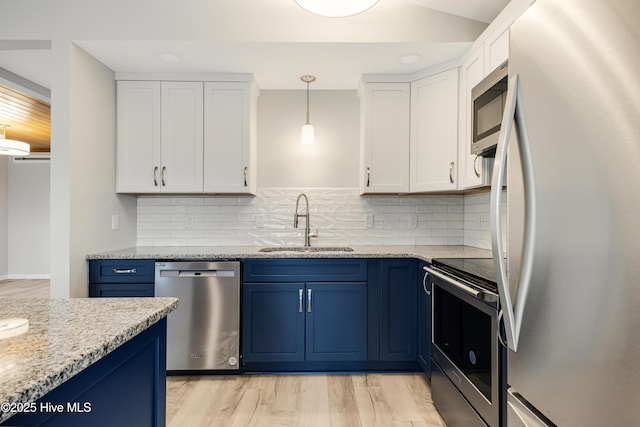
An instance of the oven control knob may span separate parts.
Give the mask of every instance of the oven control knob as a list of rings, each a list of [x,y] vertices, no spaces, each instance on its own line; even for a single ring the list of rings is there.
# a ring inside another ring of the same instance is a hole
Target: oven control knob
[[[471,364],[474,365],[477,363],[477,360],[475,352],[472,350],[470,351],[469,352],[469,359]]]

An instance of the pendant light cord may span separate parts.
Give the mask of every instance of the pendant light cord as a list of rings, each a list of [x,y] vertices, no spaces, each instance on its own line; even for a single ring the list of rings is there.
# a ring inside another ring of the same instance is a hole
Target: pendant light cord
[[[316,77],[312,75],[303,75],[302,77],[301,75],[301,80],[307,84],[306,92],[307,100],[306,122],[306,124],[310,124],[309,118],[310,114],[309,115],[310,105],[309,99],[310,97],[310,92],[309,85],[316,80]]]
[[[311,82],[307,81],[307,94],[306,99],[307,103],[306,120],[306,124],[307,124],[311,123],[309,121],[309,87],[310,83]]]

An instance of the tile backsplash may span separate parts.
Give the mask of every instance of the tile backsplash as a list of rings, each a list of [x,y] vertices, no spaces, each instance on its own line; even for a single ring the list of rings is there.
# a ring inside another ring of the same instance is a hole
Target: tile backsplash
[[[299,229],[293,227],[296,198],[301,193],[308,195],[311,231],[318,230],[318,238],[312,238],[312,246],[368,245],[466,245],[490,249],[489,220],[489,193],[460,195],[360,196],[358,188],[275,188],[271,189],[259,189],[256,196],[139,196],[137,203],[137,246],[295,246],[304,244],[304,218],[299,219]],[[300,213],[304,212],[304,204],[301,199]]]

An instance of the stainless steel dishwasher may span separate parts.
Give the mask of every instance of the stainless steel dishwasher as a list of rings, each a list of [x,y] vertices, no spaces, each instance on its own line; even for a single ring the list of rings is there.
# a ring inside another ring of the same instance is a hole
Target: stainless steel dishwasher
[[[155,263],[155,296],[179,297],[179,308],[168,315],[167,323],[167,371],[220,370],[238,370],[240,363],[239,345],[240,299],[240,262],[204,262],[172,261]]]

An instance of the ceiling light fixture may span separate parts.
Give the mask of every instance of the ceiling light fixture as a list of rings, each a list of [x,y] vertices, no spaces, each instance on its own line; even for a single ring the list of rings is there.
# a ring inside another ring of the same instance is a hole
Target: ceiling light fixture
[[[297,4],[304,9],[315,14],[328,17],[345,17],[355,15],[364,12],[376,4],[380,0],[296,0]]]
[[[416,53],[407,53],[409,54],[405,54],[400,57],[400,61],[401,63],[409,65],[409,64],[413,64],[419,61],[423,58],[420,54]]]
[[[180,61],[180,57],[174,54],[170,53],[163,53],[159,56],[161,60],[167,63],[176,63]]]
[[[6,139],[6,128],[10,127],[10,125],[0,124],[1,131],[0,138],[0,155],[24,156],[29,155],[30,151],[30,145],[26,143],[14,140]]]
[[[301,80],[307,84],[306,94],[307,104],[306,117],[306,121],[305,125],[303,125],[301,133],[301,144],[314,144],[314,128],[311,124],[309,120],[309,85],[316,80],[316,77],[312,75],[301,75]]]

